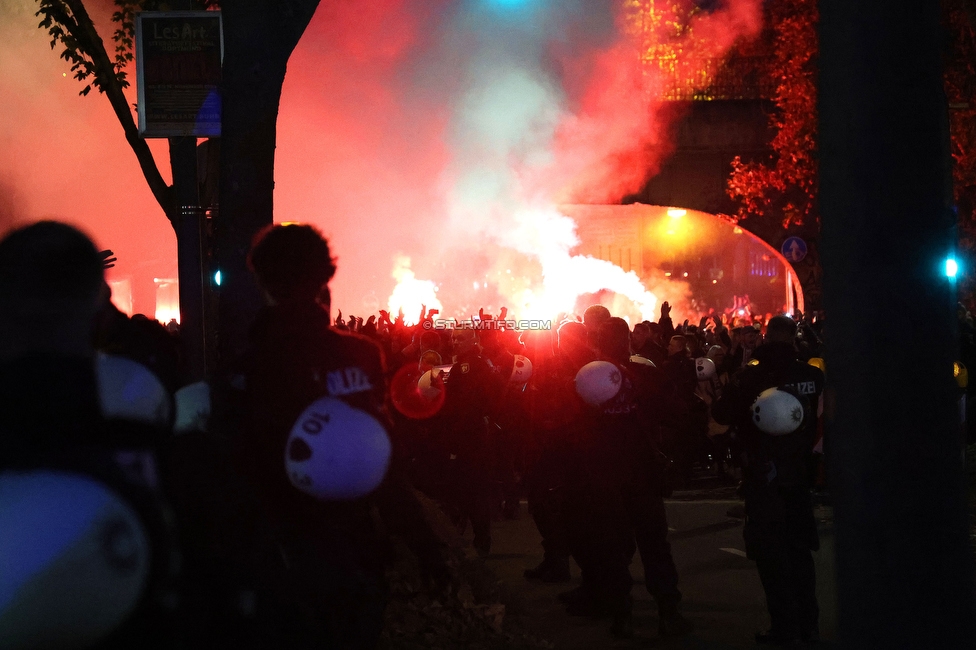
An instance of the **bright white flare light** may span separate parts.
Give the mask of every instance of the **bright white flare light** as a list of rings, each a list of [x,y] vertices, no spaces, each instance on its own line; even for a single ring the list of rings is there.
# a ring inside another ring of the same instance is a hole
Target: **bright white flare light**
[[[573,313],[579,296],[608,290],[632,302],[643,319],[654,321],[658,298],[648,290],[634,272],[627,272],[611,262],[581,255],[570,255],[570,251],[579,244],[574,220],[553,207],[539,209],[524,209],[513,216],[514,227],[497,237],[503,247],[514,250],[537,262],[541,268],[541,277],[527,277],[525,282],[499,286],[501,296],[511,316],[522,319],[551,319],[561,313]],[[391,317],[402,307],[407,324],[415,324],[422,305],[441,310],[441,304],[435,296],[436,287],[433,282],[417,280],[407,257],[399,257],[393,273],[397,283],[389,302]],[[526,273],[522,264],[518,269],[506,268],[498,269],[504,279]],[[473,289],[479,284],[472,282]]]
[[[657,301],[656,296],[648,291],[635,273],[625,271],[611,262],[580,255],[570,256],[569,251],[579,243],[574,220],[552,208],[538,210],[524,210],[516,215],[517,228],[502,240],[503,244],[531,257],[537,258],[542,267],[541,287],[537,281],[531,287],[512,297],[512,312],[529,319],[547,319],[564,312],[569,313],[573,311],[579,296],[607,289],[631,300],[645,319],[653,319]]]
[[[433,281],[418,280],[410,267],[410,258],[405,256],[398,256],[395,261],[394,269],[391,275],[398,281],[388,302],[391,318],[396,318],[401,308],[404,313],[404,322],[408,325],[414,325],[418,322],[418,318],[423,305],[429,311],[433,309],[442,310],[442,306],[436,295],[437,289]]]

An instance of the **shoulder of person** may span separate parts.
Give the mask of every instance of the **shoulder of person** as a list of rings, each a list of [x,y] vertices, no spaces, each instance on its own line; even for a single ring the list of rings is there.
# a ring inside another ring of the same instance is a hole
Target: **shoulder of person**
[[[825,387],[825,374],[818,368],[802,362],[799,362],[800,366],[797,366],[797,374],[808,382],[814,382],[818,389],[821,390]]]
[[[731,375],[731,379],[737,379],[741,382],[743,379],[750,380],[757,380],[763,377],[767,373],[768,368],[763,366],[757,360],[753,360],[752,362],[735,370]]]
[[[331,337],[332,341],[334,345],[358,352],[364,355],[374,355],[382,357],[382,347],[375,340],[358,333],[347,331],[337,330],[333,328],[328,330],[327,336]]]
[[[359,333],[331,327],[327,331],[327,336],[331,336],[334,341],[338,341],[348,345],[353,345],[357,344],[366,345],[377,345],[375,341]]]

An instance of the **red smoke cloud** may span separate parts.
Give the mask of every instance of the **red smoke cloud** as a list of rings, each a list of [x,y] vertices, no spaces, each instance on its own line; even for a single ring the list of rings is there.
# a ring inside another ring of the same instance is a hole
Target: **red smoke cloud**
[[[535,24],[530,1],[512,23],[487,9],[486,0],[428,2],[389,0],[371,5],[367,14],[344,5],[321,8],[291,60],[280,111],[276,202],[279,219],[306,219],[318,223],[331,236],[340,261],[333,292],[335,305],[355,314],[384,306],[394,282],[390,274],[396,254],[409,255],[418,278],[434,280],[449,312],[474,310],[484,301],[505,302],[493,288],[496,275],[512,268],[527,270],[539,266],[498,246],[503,231],[516,228],[510,212],[516,207],[564,202],[614,202],[641,186],[671,150],[669,128],[679,114],[676,105],[657,101],[665,83],[639,64],[641,49],[650,43],[670,46],[685,69],[701,69],[722,56],[737,38],[757,34],[761,25],[760,0],[740,0],[712,13],[691,11],[690,1],[679,15],[665,2],[662,21],[638,34],[622,20],[622,3],[564,0]],[[512,65],[511,52],[521,52],[533,38],[539,40],[539,57],[518,59],[543,97],[518,96],[511,106],[497,100],[505,86],[490,78]],[[471,96],[493,104],[494,115],[470,115]],[[523,140],[512,143],[512,123],[521,123]],[[489,287],[472,296],[472,284],[488,279]],[[506,110],[507,124],[485,125]],[[467,188],[472,175],[484,183],[475,192]],[[505,43],[501,48],[485,42],[492,37]],[[459,218],[457,194],[465,201]],[[483,27],[497,19],[500,28]],[[524,107],[538,101],[534,111]]]
[[[51,50],[47,34],[37,28],[36,1],[17,0],[0,4],[0,132],[0,204],[10,207],[0,210],[1,228],[46,218],[62,220],[80,227],[95,239],[97,245],[114,250],[119,258],[116,268],[109,271],[109,279],[134,276],[136,309],[152,315],[154,304],[153,277],[176,277],[176,241],[172,228],[152,196],[107,100],[94,92],[85,98],[78,95],[83,85],[73,79],[67,63],[59,59],[60,49]],[[103,3],[89,3],[102,35],[111,34]],[[169,164],[164,142],[153,146],[165,178],[169,177]]]
[[[333,287],[334,305],[360,316],[385,306],[394,284],[391,272],[398,252],[411,257],[416,276],[443,284],[441,297],[448,311],[453,303],[500,299],[491,288],[474,297],[468,292],[498,261],[512,256],[491,239],[509,224],[498,210],[459,224],[448,199],[483,150],[470,148],[459,116],[480,80],[472,71],[485,69],[485,48],[477,20],[493,19],[484,0],[376,0],[366,3],[322,3],[289,63],[279,115],[276,169],[276,221],[313,221],[330,237],[340,266]],[[153,313],[153,278],[176,276],[176,247],[172,229],[152,197],[106,99],[97,95],[77,96],[80,87],[36,25],[33,1],[19,0],[0,9],[0,164],[0,225],[51,217],[77,224],[120,257],[113,277],[133,276],[136,311]],[[516,33],[524,46],[526,30],[537,29],[541,55],[532,72],[548,102],[540,114],[554,122],[532,123],[533,149],[513,148],[519,155],[501,156],[506,170],[492,170],[515,187],[505,195],[516,201],[613,201],[640,185],[669,151],[667,129],[675,114],[648,100],[648,80],[638,65],[638,47],[612,19],[615,0],[550,0],[546,20],[500,18],[496,34]],[[721,55],[737,37],[758,32],[760,0],[739,0],[713,14],[696,17],[697,59]],[[103,37],[110,38],[112,27],[106,18],[110,1],[89,2]],[[165,141],[152,143],[165,177],[170,176]],[[533,0],[525,5],[545,7],[543,0]]]

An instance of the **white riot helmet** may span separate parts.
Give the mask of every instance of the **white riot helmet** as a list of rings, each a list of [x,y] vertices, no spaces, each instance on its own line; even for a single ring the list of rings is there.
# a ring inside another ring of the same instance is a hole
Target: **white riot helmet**
[[[708,380],[716,376],[717,370],[714,361],[706,356],[695,359],[697,376],[699,381],[703,381]]]
[[[211,412],[211,392],[209,384],[205,381],[201,381],[182,387],[174,393],[175,413],[175,419],[173,429],[175,434],[182,434],[194,431],[207,431]]]
[[[648,366],[651,367],[657,367],[651,360],[639,355],[634,355],[630,356],[629,360],[630,362]]]
[[[522,355],[515,355],[513,370],[510,379],[510,383],[519,383],[524,384],[531,378],[533,367],[531,360],[527,357]]]
[[[376,489],[383,481],[391,458],[391,442],[384,427],[376,418],[333,397],[323,397],[312,403],[299,417],[292,428],[285,450],[285,468],[291,483],[302,492],[323,500],[348,500],[364,497]]]
[[[751,408],[752,419],[757,428],[765,433],[776,436],[789,434],[798,430],[803,422],[805,414],[803,405],[799,399],[791,393],[777,388],[771,388],[762,392],[757,398]]]
[[[131,359],[102,353],[97,353],[95,363],[96,377],[102,414],[109,419],[129,420],[157,426],[169,426],[172,412],[171,401],[169,394],[162,382],[154,373],[143,365]]]
[[[150,544],[146,531],[132,507],[105,484],[84,475],[44,470],[40,471],[0,473],[0,649],[13,650],[40,648],[82,649],[92,646],[116,630],[136,608],[150,579]]]
[[[620,390],[622,382],[622,375],[620,369],[612,363],[605,361],[594,361],[584,365],[577,374],[575,380],[576,391],[585,402],[592,406],[600,406],[616,396]]]
[[[436,399],[439,394],[444,390],[443,371],[439,368],[433,368],[424,372],[418,382],[418,389],[421,395],[426,399],[431,400]]]

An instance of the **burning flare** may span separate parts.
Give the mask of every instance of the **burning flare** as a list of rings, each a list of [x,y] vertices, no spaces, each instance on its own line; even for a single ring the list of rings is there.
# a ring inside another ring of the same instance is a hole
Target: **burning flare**
[[[461,66],[460,84],[451,84],[446,139],[451,156],[443,180],[448,223],[445,232],[446,248],[475,240],[481,254],[494,261],[493,288],[514,317],[546,319],[575,310],[580,296],[613,291],[613,312],[626,317],[653,320],[659,300],[634,272],[627,272],[611,262],[571,253],[579,244],[574,220],[554,207],[560,203],[612,203],[640,186],[669,152],[667,128],[676,111],[662,110],[667,100],[703,97],[729,48],[740,38],[756,36],[761,26],[761,0],[735,0],[706,7],[689,1],[625,0],[579,3],[567,1],[526,7],[517,25],[474,3],[454,16],[444,47]],[[391,303],[407,292],[417,307],[416,280],[411,272],[396,288]],[[477,287],[484,269],[452,269],[453,274],[467,276],[461,286]],[[450,295],[450,309],[460,309],[468,297]],[[672,242],[681,224],[673,224]],[[675,210],[673,221],[680,222],[680,210]]]
[[[442,310],[442,306],[436,295],[437,288],[432,281],[418,280],[411,268],[411,261],[409,257],[400,255],[396,258],[392,276],[397,282],[388,303],[391,316],[395,317],[402,308],[404,315],[404,322],[408,325],[416,325],[421,311],[425,306],[428,311],[432,309]]]
[[[539,210],[526,210],[516,215],[517,227],[501,240],[503,245],[537,259],[542,269],[541,286],[533,286],[516,293],[503,296],[510,301],[513,311],[523,318],[551,318],[560,313],[572,313],[580,296],[609,290],[632,301],[643,319],[653,320],[658,298],[648,291],[635,273],[625,271],[611,262],[580,255],[570,255],[570,251],[579,244],[575,222],[553,207]]]

